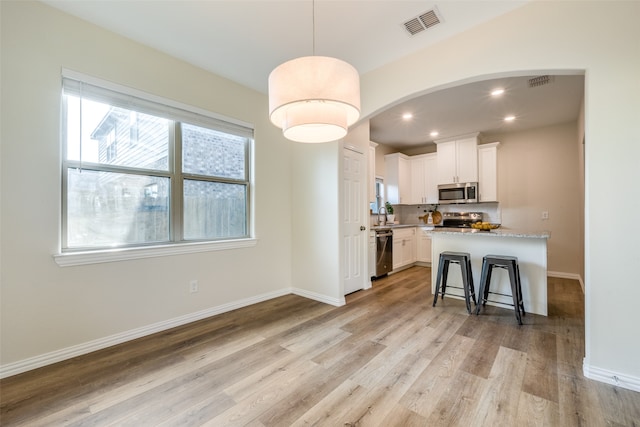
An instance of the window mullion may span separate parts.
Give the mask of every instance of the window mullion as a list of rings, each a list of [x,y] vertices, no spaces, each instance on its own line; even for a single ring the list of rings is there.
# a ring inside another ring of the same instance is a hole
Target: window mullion
[[[184,240],[183,223],[183,203],[184,195],[183,193],[184,187],[183,183],[184,179],[182,172],[182,130],[180,122],[171,122],[172,126],[170,130],[170,163],[172,170],[172,175],[171,192],[172,196],[171,207],[171,218],[172,242],[180,242]]]
[[[76,169],[92,171],[111,172],[116,173],[136,175],[147,176],[167,177],[171,177],[171,172],[158,170],[138,168],[117,166],[94,163],[74,161],[65,161],[63,165],[64,170],[72,169]]]
[[[252,151],[251,146],[251,140],[247,139],[244,146],[245,152],[244,160],[245,168],[245,186],[246,190],[245,197],[245,205],[246,209],[245,222],[245,228],[248,234],[251,234],[252,213],[251,198],[252,200],[251,191],[252,186],[250,185],[252,165],[253,160],[251,156]]]

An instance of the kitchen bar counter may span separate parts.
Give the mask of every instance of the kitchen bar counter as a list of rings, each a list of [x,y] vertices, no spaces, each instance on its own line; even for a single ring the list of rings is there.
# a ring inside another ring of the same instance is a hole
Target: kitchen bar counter
[[[518,257],[519,262],[525,312],[547,316],[547,240],[549,236],[549,232],[533,232],[504,229],[499,228],[491,231],[450,229],[436,228],[430,232],[432,240],[432,295],[435,288],[440,253],[445,251],[466,252],[470,253],[474,283],[477,296],[480,285],[482,262],[484,255],[505,255]],[[510,295],[511,293],[507,271],[503,269],[494,268],[491,283],[491,290]],[[448,284],[461,287],[461,275],[459,265],[450,263],[450,268]],[[511,303],[511,298],[494,295],[490,295],[490,299]],[[450,289],[451,293],[457,293],[462,298],[462,290]],[[511,309],[513,308],[504,305],[487,303]]]
[[[377,225],[372,226],[371,229],[374,230],[387,229],[391,228],[392,229],[403,228],[418,227],[423,226],[420,224],[388,224],[383,226]]]
[[[435,227],[432,233],[455,234],[476,235],[481,236],[504,237],[538,238],[546,239],[550,237],[550,233],[546,231],[534,232],[530,231],[514,230],[500,228],[487,231],[467,228],[463,229],[459,228],[455,228]]]

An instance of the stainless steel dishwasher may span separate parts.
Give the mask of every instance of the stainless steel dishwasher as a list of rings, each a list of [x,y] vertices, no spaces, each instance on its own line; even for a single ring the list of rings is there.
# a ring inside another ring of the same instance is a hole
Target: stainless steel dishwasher
[[[376,232],[376,263],[375,276],[376,278],[387,274],[392,271],[393,263],[393,231],[390,229],[378,229]]]

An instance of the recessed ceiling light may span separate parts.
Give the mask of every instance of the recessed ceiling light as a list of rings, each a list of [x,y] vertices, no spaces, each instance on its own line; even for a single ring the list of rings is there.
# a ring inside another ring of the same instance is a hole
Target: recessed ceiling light
[[[439,135],[439,132],[437,131],[432,131],[430,134],[430,136],[435,137]]]
[[[509,115],[504,118],[504,121],[510,122],[515,120],[515,116],[513,115]]]
[[[411,120],[409,119],[413,118],[413,114],[411,113],[404,113],[402,116],[403,119],[406,120]]]
[[[492,96],[496,97],[502,95],[505,91],[505,90],[501,88],[496,88],[498,89],[494,89],[491,93]]]

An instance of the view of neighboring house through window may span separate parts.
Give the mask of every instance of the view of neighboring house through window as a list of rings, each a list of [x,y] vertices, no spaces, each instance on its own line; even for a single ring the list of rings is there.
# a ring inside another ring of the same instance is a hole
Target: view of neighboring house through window
[[[380,207],[384,206],[384,186],[382,178],[375,178],[375,190],[376,192],[375,201],[370,202],[370,209],[372,213],[377,214],[379,211]]]
[[[64,77],[63,82],[63,241],[62,250],[83,250],[195,241],[229,240],[249,237],[249,160],[252,138],[251,129],[215,118]]]

